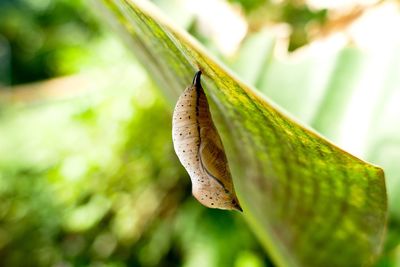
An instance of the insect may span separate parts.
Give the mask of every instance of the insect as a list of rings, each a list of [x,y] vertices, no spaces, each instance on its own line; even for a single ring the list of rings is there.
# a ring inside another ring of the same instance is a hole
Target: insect
[[[242,209],[236,196],[227,160],[221,140],[212,119],[207,99],[201,84],[201,70],[195,74],[192,84],[183,93],[179,98],[175,107],[173,115],[172,131],[174,148],[178,158],[189,174],[192,184],[192,193],[197,200],[206,207],[242,211]]]

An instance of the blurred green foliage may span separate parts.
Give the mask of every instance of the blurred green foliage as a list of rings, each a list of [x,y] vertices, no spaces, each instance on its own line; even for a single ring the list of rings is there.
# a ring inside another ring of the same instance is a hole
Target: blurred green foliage
[[[292,51],[308,43],[311,39],[308,33],[311,27],[320,27],[326,23],[327,17],[327,10],[323,9],[322,10],[310,9],[306,2],[307,1],[289,0],[284,1],[264,0],[229,0],[229,2],[239,4],[245,12],[247,20],[248,20],[252,31],[258,31],[268,23],[285,23],[291,26],[291,31],[288,50]]]
[[[239,216],[206,209],[194,201],[190,194],[189,178],[178,163],[170,141],[170,111],[153,89],[151,84],[139,82],[145,80],[139,68],[122,76],[120,69],[119,84],[112,79],[102,88],[81,98],[76,98],[66,101],[6,110],[2,115],[0,130],[0,148],[2,152],[0,159],[1,178],[0,197],[0,266],[164,266],[243,266],[253,261],[256,266],[266,266],[267,262],[262,250]],[[100,85],[103,78],[93,77]],[[199,265],[199,258],[204,265]]]
[[[64,101],[42,101],[10,106],[1,99],[0,134],[0,266],[245,266],[270,266],[269,261],[257,241],[239,216],[206,209],[192,199],[188,176],[180,166],[172,148],[170,128],[170,111],[146,79],[142,70],[136,67],[131,71],[125,72],[137,64],[127,59],[122,46],[110,40],[109,34],[90,10],[92,6],[82,1],[19,1],[0,1],[0,44],[3,57],[10,59],[1,61],[2,74],[0,84],[15,84],[36,81],[106,66],[107,78],[100,74],[90,76],[96,89]],[[64,90],[77,85],[66,78]],[[10,89],[20,91],[27,89]]]
[[[1,0],[0,5],[0,35],[8,42],[10,57],[10,83],[15,84],[39,80],[62,75],[75,73],[90,57],[96,56],[91,51],[91,43],[101,37],[101,28],[94,16],[89,14],[89,7],[85,5],[83,0],[59,0],[55,1],[47,0]]]

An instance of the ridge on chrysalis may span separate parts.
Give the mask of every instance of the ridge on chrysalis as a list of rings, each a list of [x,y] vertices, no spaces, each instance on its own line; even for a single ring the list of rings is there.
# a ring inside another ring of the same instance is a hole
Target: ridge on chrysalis
[[[181,163],[189,174],[192,184],[192,193],[197,200],[206,207],[213,208],[242,211],[234,189],[232,179],[227,160],[221,139],[213,122],[207,99],[201,84],[201,76],[202,72],[198,71],[195,75],[192,84],[186,88],[178,100],[173,113],[172,132],[174,148],[177,155]]]

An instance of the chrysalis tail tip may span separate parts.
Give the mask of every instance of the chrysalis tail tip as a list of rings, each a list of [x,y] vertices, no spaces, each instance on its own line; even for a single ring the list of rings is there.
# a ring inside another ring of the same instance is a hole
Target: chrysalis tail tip
[[[240,205],[238,205],[234,208],[237,208],[235,209],[241,212],[243,212],[243,210]]]
[[[243,210],[239,203],[237,201],[234,206],[234,209],[239,211],[242,212],[243,212]]]
[[[194,77],[192,85],[197,87],[201,87],[201,75],[202,73],[200,69],[198,72],[197,71]]]

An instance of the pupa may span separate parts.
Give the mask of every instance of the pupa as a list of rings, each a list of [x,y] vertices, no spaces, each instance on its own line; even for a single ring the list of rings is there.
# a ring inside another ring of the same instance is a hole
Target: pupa
[[[242,210],[235,192],[227,159],[221,139],[213,122],[209,107],[208,101],[201,84],[201,76],[202,72],[198,71],[195,75],[192,84],[186,88],[178,100],[173,113],[172,132],[174,148],[177,155],[181,163],[189,174],[192,184],[192,193],[197,200],[206,207],[230,210]]]

